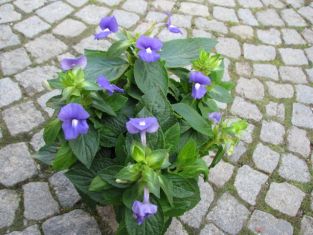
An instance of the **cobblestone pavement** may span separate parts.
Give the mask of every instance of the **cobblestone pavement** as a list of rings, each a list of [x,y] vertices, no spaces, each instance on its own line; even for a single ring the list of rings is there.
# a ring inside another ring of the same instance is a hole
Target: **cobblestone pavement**
[[[183,36],[171,34],[161,26],[155,32],[161,40],[165,40],[179,37],[196,36],[214,37],[218,39],[217,51],[225,56],[227,69],[224,79],[237,81],[234,103],[228,107],[221,106],[229,116],[238,116],[249,120],[249,128],[233,155],[223,161],[210,172],[209,183],[200,182],[202,199],[198,206],[173,222],[167,235],[200,234],[267,234],[272,235],[313,234],[313,197],[311,141],[313,141],[313,67],[313,3],[309,0],[158,0],[151,1],[137,0],[68,0],[64,1],[46,0],[0,0],[0,186],[0,234],[23,235],[38,235],[101,234],[99,229],[108,232],[110,227],[117,227],[113,220],[109,220],[111,208],[98,208],[98,214],[85,208],[74,188],[60,172],[56,174],[35,162],[31,156],[42,146],[42,127],[53,111],[45,106],[45,101],[58,92],[45,90],[41,81],[53,78],[58,70],[60,58],[81,53],[84,48],[107,49],[111,41],[94,41],[92,36],[101,17],[112,14],[116,16],[120,25],[133,31],[142,32],[149,27],[151,21],[165,22],[165,11],[173,11],[173,24],[183,28]]]

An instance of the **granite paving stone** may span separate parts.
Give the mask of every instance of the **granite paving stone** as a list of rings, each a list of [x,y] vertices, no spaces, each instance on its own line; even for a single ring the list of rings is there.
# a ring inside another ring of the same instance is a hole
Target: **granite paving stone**
[[[62,1],[56,1],[36,11],[37,14],[44,19],[50,23],[54,23],[64,18],[73,12],[73,8],[71,7],[67,4]]]
[[[278,14],[274,9],[266,9],[264,10],[258,11],[256,14],[256,16],[258,20],[262,25],[267,26],[284,26],[284,23]]]
[[[2,71],[4,75],[11,75],[24,69],[28,66],[32,64],[29,57],[25,49],[23,48],[19,48],[14,50],[6,52],[0,54],[0,63]]]
[[[77,209],[72,211],[65,214],[53,217],[45,221],[42,226],[42,229],[45,235],[55,235],[57,234],[70,235],[74,234],[79,235],[101,235],[98,224],[97,224],[96,220],[92,217],[87,212]]]
[[[281,38],[281,34],[280,31],[274,28],[271,28],[267,30],[257,30],[257,35],[258,39],[262,41],[264,43],[272,45],[280,45],[282,42]]]
[[[223,7],[214,7],[213,12],[213,17],[218,20],[228,22],[239,22],[235,12],[234,9]]]
[[[167,231],[165,234],[166,235],[188,235],[187,231],[186,231],[181,223],[178,219],[174,218]]]
[[[255,61],[269,61],[274,60],[276,56],[276,52],[274,47],[270,46],[260,45],[256,45],[244,43],[243,47],[244,57],[247,59]]]
[[[283,41],[284,39],[285,45],[301,45],[306,44],[305,40],[302,37],[295,29],[282,29]]]
[[[94,5],[87,5],[74,15],[83,21],[88,24],[95,25],[99,24],[100,21],[102,17],[106,16],[110,11],[111,10],[105,7]],[[119,15],[115,15],[116,18],[120,18]]]
[[[301,221],[301,228],[300,233],[303,235],[309,235],[313,233],[313,218],[309,216],[307,216],[305,215]]]
[[[20,73],[15,76],[16,79],[19,83],[25,90],[28,95],[32,96],[37,93],[44,91],[44,89],[43,82],[51,79],[55,78],[59,69],[53,66],[43,66],[41,67],[35,67],[24,71],[24,72]]]
[[[251,79],[241,78],[237,81],[236,91],[238,94],[245,98],[252,100],[262,100],[264,97],[264,87],[262,83],[258,80],[254,78]]]
[[[279,51],[282,58],[282,61],[287,65],[306,65],[308,64],[308,60],[305,55],[303,50],[299,49],[287,48],[280,48]]]
[[[71,19],[66,19],[54,28],[53,31],[54,34],[62,36],[72,38],[70,37],[75,37],[79,35],[87,28],[86,25],[79,21]]]
[[[179,11],[186,14],[194,15],[198,15],[204,17],[210,16],[208,7],[203,4],[200,4],[188,2],[182,2],[180,5]]]
[[[15,6],[16,6],[24,12],[26,13],[30,13],[39,8],[43,6],[45,2],[45,0],[17,0],[13,2]]]
[[[288,82],[297,83],[307,83],[307,81],[306,76],[302,69],[303,68],[298,67],[286,66],[281,66],[279,69],[280,76],[283,81]]]
[[[264,145],[261,143],[259,143],[256,147],[253,153],[253,156],[252,156],[254,163],[258,169],[259,169],[267,173],[272,173],[276,168],[279,162],[280,157],[279,153],[276,152],[269,147]]]
[[[131,11],[140,14],[144,14],[147,8],[147,2],[143,0],[127,0],[122,6],[122,8],[128,11]]]
[[[283,19],[287,24],[288,26],[303,27],[307,25],[304,19],[293,9],[284,9],[281,11],[281,15]]]
[[[271,207],[276,210],[277,210],[282,213],[291,216],[296,216],[296,215],[305,196],[305,193],[303,192],[298,188],[290,184],[285,182],[284,183],[280,183],[272,182],[265,198],[265,202]]]
[[[20,40],[18,36],[14,33],[12,31],[11,27],[7,25],[0,25],[0,49],[6,48],[12,46],[14,46],[20,44]]]
[[[28,227],[22,231],[16,231],[6,234],[9,235],[41,235],[41,233],[38,225],[33,225]]]
[[[223,22],[221,22],[214,20],[208,20],[204,18],[200,17],[197,17],[194,22],[197,28],[206,30],[220,33],[225,34],[228,32],[228,29]]]
[[[32,38],[40,33],[49,29],[50,27],[50,25],[42,20],[38,17],[37,16],[33,16],[31,17],[26,19],[14,25],[14,29],[20,32],[24,35],[29,38]],[[31,24],[31,28],[30,26]]]
[[[249,119],[257,121],[259,121],[262,119],[262,115],[260,111],[256,105],[249,102],[239,97],[235,97],[235,98],[231,107],[231,112],[236,115],[240,116],[240,117]]]
[[[257,77],[261,77],[268,78],[274,80],[279,80],[278,71],[275,65],[269,64],[254,64],[253,67],[253,75]]]
[[[125,11],[123,10],[115,10],[113,13],[113,15],[117,18],[118,24],[122,26],[127,29],[135,25],[139,20],[140,19],[138,15],[134,13]]]
[[[238,10],[238,15],[242,22],[243,23],[248,25],[255,26],[259,25],[258,21],[257,20],[251,11],[252,10],[247,9],[244,9],[242,8]]]
[[[71,208],[81,199],[73,184],[70,181],[62,172],[58,172],[53,175],[49,178],[49,181],[53,188],[61,206],[65,208]]]
[[[245,40],[248,39],[252,39],[254,36],[254,32],[252,27],[251,26],[243,25],[236,25],[238,26],[234,26],[230,28],[230,31],[240,37]]]
[[[288,222],[284,220],[280,219],[279,219],[268,213],[259,210],[255,210],[252,215],[250,219],[248,224],[248,228],[253,232],[256,233],[260,233],[266,235],[282,234],[287,235],[292,235],[293,233],[293,226]]]
[[[2,78],[4,79],[0,79],[0,108],[8,105],[22,98],[22,93],[17,83],[13,81],[9,78]]]
[[[24,143],[18,143],[14,144],[10,144],[0,149],[0,183],[6,186],[13,186],[16,184],[26,180],[36,175],[37,173],[37,169],[34,160],[32,159],[26,144]]]
[[[300,182],[305,183],[309,182],[311,178],[310,175],[308,167],[305,161],[294,155],[290,154],[283,154],[281,159],[281,163],[279,169],[279,175],[284,178],[288,180],[296,181]]]
[[[266,83],[268,90],[269,94],[274,97],[279,99],[286,98],[292,98],[294,94],[294,90],[292,85],[288,84],[283,84],[275,83],[270,81],[266,82]]]
[[[50,191],[47,183],[43,182],[31,182],[23,186],[24,198],[24,217],[29,220],[41,220],[49,217],[59,212],[59,206],[57,202],[53,198]]]
[[[230,234],[237,234],[242,228],[244,224],[247,220],[250,213],[248,209],[243,205],[238,202],[238,200],[228,193],[224,193],[217,202],[217,205],[211,210],[207,216],[207,221],[211,221],[224,231]]]
[[[285,130],[284,126],[274,121],[263,121],[262,124],[260,136],[261,140],[268,143],[277,145],[278,144],[282,144],[284,140]]]
[[[285,108],[284,104],[274,103],[276,102],[271,102],[266,105],[266,113],[269,117],[273,117],[278,119],[278,120],[282,122],[285,118]]]
[[[0,6],[0,24],[14,22],[20,20],[22,16],[20,16],[22,15],[14,10],[14,6],[11,4],[5,4]]]
[[[30,131],[41,124],[45,121],[44,118],[39,110],[37,110],[33,102],[29,101],[24,103],[18,104],[4,110],[2,113],[4,121],[11,135],[16,135],[21,133],[25,133]]]
[[[256,205],[256,199],[261,189],[262,185],[264,185],[268,178],[268,176],[263,173],[257,171],[246,165],[244,165],[238,169],[234,184],[235,187],[239,196],[245,201],[252,205]]]
[[[41,63],[46,61],[64,52],[67,48],[67,47],[63,42],[56,38],[51,34],[46,34],[39,37],[32,41],[28,42],[25,46],[26,48],[31,54],[35,59],[37,63]],[[52,44],[55,46],[51,47],[51,45]]]
[[[0,191],[0,228],[4,228],[9,226],[13,224],[15,218],[15,214],[19,206],[20,196],[13,190],[3,189],[1,190]]]
[[[313,129],[313,113],[311,108],[302,104],[298,103],[294,103],[293,105],[292,118],[291,120],[293,125],[300,127]]]
[[[233,58],[238,58],[241,54],[241,50],[239,42],[237,40],[230,38],[219,38],[216,47],[217,52],[228,57]]]

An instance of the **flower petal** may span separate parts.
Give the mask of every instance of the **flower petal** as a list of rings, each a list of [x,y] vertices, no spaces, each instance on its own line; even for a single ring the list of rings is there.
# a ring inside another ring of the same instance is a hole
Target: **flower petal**
[[[216,124],[220,122],[222,117],[221,113],[217,112],[212,112],[214,113],[211,113],[208,115],[209,119],[215,123]]]
[[[118,30],[118,24],[115,17],[113,16],[109,16],[102,18],[99,24],[100,28],[103,30],[108,29],[112,32],[117,32]]]
[[[62,59],[61,63],[61,67],[63,71],[71,70],[72,69],[76,67],[85,68],[87,64],[87,58],[85,56],[81,56],[77,58],[68,58]]]
[[[137,41],[136,43],[136,47],[142,50],[145,49],[149,48],[153,51],[157,51],[161,49],[163,45],[163,44],[159,39],[145,36],[146,35],[141,35]]]
[[[189,76],[189,80],[192,82],[201,84],[202,85],[210,85],[211,83],[211,82],[210,78],[206,76],[202,73],[197,71],[192,71],[194,72],[191,72]]]
[[[170,25],[167,27],[170,32],[174,33],[178,33],[182,34],[182,30],[181,32],[180,28],[177,28],[179,27],[172,25]]]
[[[96,40],[100,40],[101,39],[109,37],[107,36],[109,35],[113,32],[109,31],[102,31],[102,32],[95,34],[94,37]]]
[[[195,99],[200,99],[206,94],[207,90],[206,86],[204,85],[200,85],[199,88],[195,88],[197,87],[194,85],[192,87],[192,97]]]
[[[74,119],[81,120],[85,120],[90,117],[89,116],[88,112],[84,109],[82,105],[75,103],[70,103],[62,107],[58,115],[58,118],[62,121],[70,120]]]
[[[62,127],[64,134],[66,140],[71,140],[75,139],[79,136],[79,132],[77,128],[73,128],[72,123],[72,121],[71,120],[67,120],[62,123]]]
[[[140,50],[138,53],[138,55],[142,61],[149,63],[158,61],[160,59],[160,55],[157,53],[153,51],[150,53],[149,53],[144,50]]]

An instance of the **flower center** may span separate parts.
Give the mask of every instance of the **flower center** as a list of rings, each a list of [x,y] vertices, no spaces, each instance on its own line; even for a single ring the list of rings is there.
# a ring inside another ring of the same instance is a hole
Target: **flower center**
[[[195,89],[198,90],[200,88],[201,84],[197,83],[195,85]]]
[[[146,125],[145,121],[140,121],[142,122],[139,122],[140,127],[141,126],[145,126]]]
[[[149,54],[153,53],[152,52],[151,48],[149,46],[147,49],[146,47],[146,52]]]
[[[77,127],[79,121],[77,119],[73,119],[72,122],[72,127],[75,127],[73,128]]]
[[[109,28],[105,28],[104,31],[105,32],[109,32],[111,30]]]

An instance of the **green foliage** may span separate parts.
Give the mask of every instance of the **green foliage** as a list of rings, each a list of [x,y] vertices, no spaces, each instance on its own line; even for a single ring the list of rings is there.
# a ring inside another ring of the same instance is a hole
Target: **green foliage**
[[[218,125],[208,119],[208,114],[219,111],[217,102],[229,103],[232,101],[231,90],[235,85],[231,82],[223,82],[224,65],[222,57],[211,52],[217,41],[206,38],[180,39],[165,42],[160,52],[160,60],[150,63],[143,62],[139,57],[136,41],[140,35],[121,30],[117,36],[120,40],[113,42],[108,51],[86,50],[87,65],[85,69],[76,68],[59,73],[57,78],[48,81],[50,88],[61,90],[61,94],[50,99],[46,104],[57,111],[44,130],[44,138],[46,145],[37,152],[36,158],[56,170],[66,170],[66,175],[78,190],[84,202],[93,207],[97,204],[114,206],[119,224],[118,234],[128,235],[147,234],[160,235],[164,234],[173,217],[180,216],[195,206],[200,200],[198,181],[199,177],[207,178],[209,169],[215,166],[221,160],[225,153],[231,154],[247,125],[243,120],[229,122],[225,117]],[[61,122],[56,116],[61,107],[70,103],[78,103],[91,115],[87,120],[89,128],[87,134],[80,134],[75,140],[65,140]],[[191,95],[192,85],[189,81],[190,70],[184,67],[191,64],[194,70],[200,71],[211,78],[212,84],[207,87],[207,92],[202,99],[194,100]],[[156,214],[146,218],[143,224],[138,225],[133,215],[132,208],[134,201],[143,201],[144,195],[148,188],[151,203],[157,205],[158,209]],[[159,126],[158,130],[145,130],[140,133],[132,134],[127,132],[126,124],[131,118],[156,116]],[[111,95],[104,89],[99,87],[96,81],[100,75],[107,77],[112,87],[117,86],[123,89],[124,93],[115,92]],[[202,158],[209,151],[214,151],[216,155],[209,167]],[[149,35],[153,30],[153,26],[144,34]],[[140,143],[145,133],[146,141]]]

